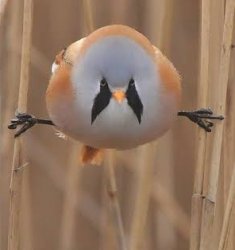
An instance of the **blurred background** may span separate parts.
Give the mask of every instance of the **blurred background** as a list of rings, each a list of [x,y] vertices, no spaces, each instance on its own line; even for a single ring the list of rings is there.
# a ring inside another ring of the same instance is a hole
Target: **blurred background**
[[[28,163],[24,168],[20,220],[20,249],[49,250],[73,250],[78,249],[85,250],[98,249],[103,250],[118,249],[118,239],[113,218],[112,201],[107,193],[107,167],[79,166],[79,146],[69,141],[59,138],[51,127],[43,126],[36,126],[25,134],[23,151]],[[115,160],[115,172],[117,184],[117,196],[119,201],[126,240],[128,241],[135,218],[136,204],[142,185],[147,186],[145,199],[142,200],[145,212],[143,217],[141,234],[142,240],[140,249],[151,250],[189,250],[190,214],[196,151],[195,142],[197,126],[183,118],[178,118],[171,131],[149,146],[122,152],[116,152],[113,156]],[[183,99],[180,109],[187,110],[196,109],[198,73],[199,67],[200,17],[200,0],[190,0],[167,1],[161,0],[121,0],[117,1],[101,0],[90,0],[93,15],[94,27],[98,28],[110,24],[124,24],[133,27],[149,38],[153,44],[160,48],[174,64],[182,76]],[[57,52],[68,45],[88,34],[87,11],[83,0],[50,1],[44,0],[34,0],[32,46],[28,100],[28,112],[42,118],[48,118],[45,103],[45,93],[51,73],[51,65]],[[0,28],[0,95],[1,101],[0,126],[1,130],[0,207],[0,249],[7,249],[7,244],[9,209],[9,187],[13,148],[13,131],[9,131],[5,128],[13,116],[17,106],[18,90],[20,71],[20,61],[22,30],[23,0],[11,0],[7,4]],[[145,184],[141,183],[142,174],[146,175]]]

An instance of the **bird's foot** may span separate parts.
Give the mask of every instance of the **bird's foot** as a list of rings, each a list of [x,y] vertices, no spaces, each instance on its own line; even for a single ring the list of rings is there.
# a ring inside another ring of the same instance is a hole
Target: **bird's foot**
[[[34,126],[37,122],[37,119],[33,116],[29,114],[23,113],[16,113],[15,118],[11,119],[11,123],[8,126],[9,129],[15,129],[19,126],[21,126],[21,128],[15,133],[15,137],[17,137],[26,131],[30,128]]]
[[[211,121],[209,120],[222,120],[225,118],[221,115],[214,115],[212,110],[209,108],[204,108],[194,111],[182,111],[178,112],[178,116],[184,116],[191,120],[193,122],[197,124],[207,132],[211,132],[211,128],[213,127],[214,123]]]
[[[32,115],[25,113],[19,113],[17,112],[15,116],[15,118],[11,119],[11,123],[8,126],[9,129],[15,129],[19,126],[21,126],[19,130],[15,133],[15,137],[17,137],[32,127],[36,124],[40,124],[55,125],[51,122],[53,121],[48,120],[38,119]]]

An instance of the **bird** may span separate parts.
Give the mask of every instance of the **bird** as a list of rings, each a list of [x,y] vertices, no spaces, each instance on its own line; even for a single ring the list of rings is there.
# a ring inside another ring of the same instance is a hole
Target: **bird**
[[[52,73],[46,93],[46,103],[49,116],[58,129],[67,136],[76,140],[85,145],[82,151],[82,163],[95,162],[96,157],[100,157],[100,152],[105,148],[124,150],[136,147],[154,140],[161,136],[169,129],[176,118],[181,98],[181,77],[171,62],[143,35],[134,29],[123,25],[109,25],[96,30],[86,37],[73,43],[57,55],[52,65]]]
[[[181,77],[171,61],[141,33],[134,29],[124,25],[117,24],[102,27],[94,31],[87,36],[73,43],[62,50],[57,54],[52,65],[52,72],[46,93],[46,104],[50,120],[37,119],[28,114],[19,114],[17,118],[12,120],[9,128],[14,129],[20,124],[24,124],[17,136],[37,123],[55,125],[58,131],[84,145],[81,151],[81,160],[83,164],[95,164],[99,165],[103,157],[103,149],[127,150],[142,145],[157,139],[171,128],[178,115],[185,116],[208,131],[213,124],[212,122],[204,121],[200,118],[212,118],[212,110],[203,109],[193,112],[177,112],[180,106],[182,93],[181,86]]]

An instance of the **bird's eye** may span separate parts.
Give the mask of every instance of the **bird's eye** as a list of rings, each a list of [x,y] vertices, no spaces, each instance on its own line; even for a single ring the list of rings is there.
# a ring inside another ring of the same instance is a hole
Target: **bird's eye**
[[[103,87],[107,85],[107,82],[105,78],[103,78],[100,82],[100,86]]]
[[[129,85],[132,86],[136,83],[135,82],[133,78],[131,78],[129,82]]]

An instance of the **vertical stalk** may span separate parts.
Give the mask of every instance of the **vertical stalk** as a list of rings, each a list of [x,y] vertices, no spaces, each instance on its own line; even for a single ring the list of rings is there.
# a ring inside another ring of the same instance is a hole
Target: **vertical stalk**
[[[122,250],[127,250],[125,235],[123,223],[121,213],[120,206],[117,194],[117,187],[115,173],[115,155],[113,150],[109,150],[108,155],[108,160],[106,165],[106,169],[108,181],[108,196],[110,200],[112,211],[113,225],[115,226],[117,234],[117,236],[119,244],[119,249]]]
[[[200,247],[201,250],[206,250],[210,249],[211,240],[211,236],[213,232],[214,220],[215,206],[216,198],[218,187],[218,182],[220,166],[223,133],[224,123],[222,122],[217,124],[214,134],[213,142],[212,147],[212,154],[210,168],[207,197],[206,197],[203,208],[202,221],[202,227],[201,238],[202,236]],[[232,38],[234,22],[235,0],[228,0],[226,1],[223,37],[220,58],[220,65],[218,74],[218,82],[216,94],[215,96],[216,100],[215,109],[217,113],[224,114],[226,106],[226,95],[227,91],[230,61]]]
[[[228,200],[226,206],[225,212],[222,229],[218,250],[226,250],[227,244],[228,243],[229,231],[230,230],[232,225],[234,225],[234,221],[232,219],[231,221],[232,210],[234,209],[235,205],[235,164],[233,167],[232,179],[231,180],[229,192],[228,196]],[[231,238],[230,240],[232,240]]]
[[[88,32],[92,32],[94,29],[94,24],[92,12],[92,6],[90,0],[82,0],[83,2],[83,8],[85,13],[85,17],[86,17],[85,19],[87,28],[86,26],[86,28]]]
[[[6,6],[8,2],[8,0],[0,0],[0,24],[1,26],[1,22],[6,8]]]
[[[203,198],[202,200],[203,183],[205,168],[206,144],[206,132],[200,128],[198,131],[198,145],[197,158],[195,173],[194,188],[194,192],[192,198],[191,222],[190,241],[190,250],[198,250],[200,242],[200,231],[201,223],[200,225],[201,218],[202,204]],[[201,0],[201,31],[200,54],[200,68],[198,90],[198,106],[207,107],[207,99],[209,76],[209,40],[210,18],[210,0]]]
[[[19,249],[20,229],[19,225],[20,207],[21,193],[22,185],[23,171],[24,161],[22,155],[22,150],[23,144],[21,138],[17,138],[15,141],[14,148],[13,160],[11,177],[10,190],[10,211],[8,241],[8,250],[14,250]],[[21,66],[20,79],[19,93],[18,106],[18,112],[26,112],[27,108],[27,98],[29,79],[29,73],[30,55],[31,43],[32,21],[32,0],[25,0],[24,3],[23,33]]]
[[[147,213],[149,205],[151,190],[152,186],[153,168],[153,151],[154,149],[153,144],[149,144],[142,147],[136,175],[137,181],[136,189],[135,193],[137,197],[136,198],[133,215],[133,219],[131,227],[130,237],[129,250],[138,250],[143,249],[142,242],[145,230],[145,225]]]
[[[74,144],[71,145],[71,150],[70,157],[68,161],[68,171],[66,180],[66,184],[64,190],[64,195],[63,210],[61,228],[61,240],[60,249],[63,250],[69,250],[73,248],[75,232],[74,234],[75,227],[76,209],[76,203],[78,203],[78,198],[80,201],[80,196],[78,191],[78,187],[80,182],[81,174],[81,168],[78,163],[78,155],[79,149],[78,145],[74,143]]]
[[[6,125],[12,117],[12,115],[15,111],[15,108],[17,103],[18,87],[20,57],[14,53],[14,51],[9,47],[13,47],[13,44],[19,43],[19,38],[21,34],[21,28],[22,23],[20,19],[20,4],[22,4],[18,1],[13,4],[9,5],[10,10],[9,17],[8,28],[6,33],[7,41],[8,46],[6,46],[7,56],[7,62],[5,74],[5,81],[7,86],[5,91],[3,91],[3,83],[1,86],[1,97],[2,99],[5,95],[3,107],[1,109],[2,114],[0,118],[2,127],[1,130],[0,158],[1,165],[0,170],[0,201],[1,205],[0,224],[0,249],[7,249],[7,239],[8,233],[6,229],[8,224],[9,200],[9,191],[10,175],[13,152],[13,145],[14,141],[11,132],[10,134]]]

